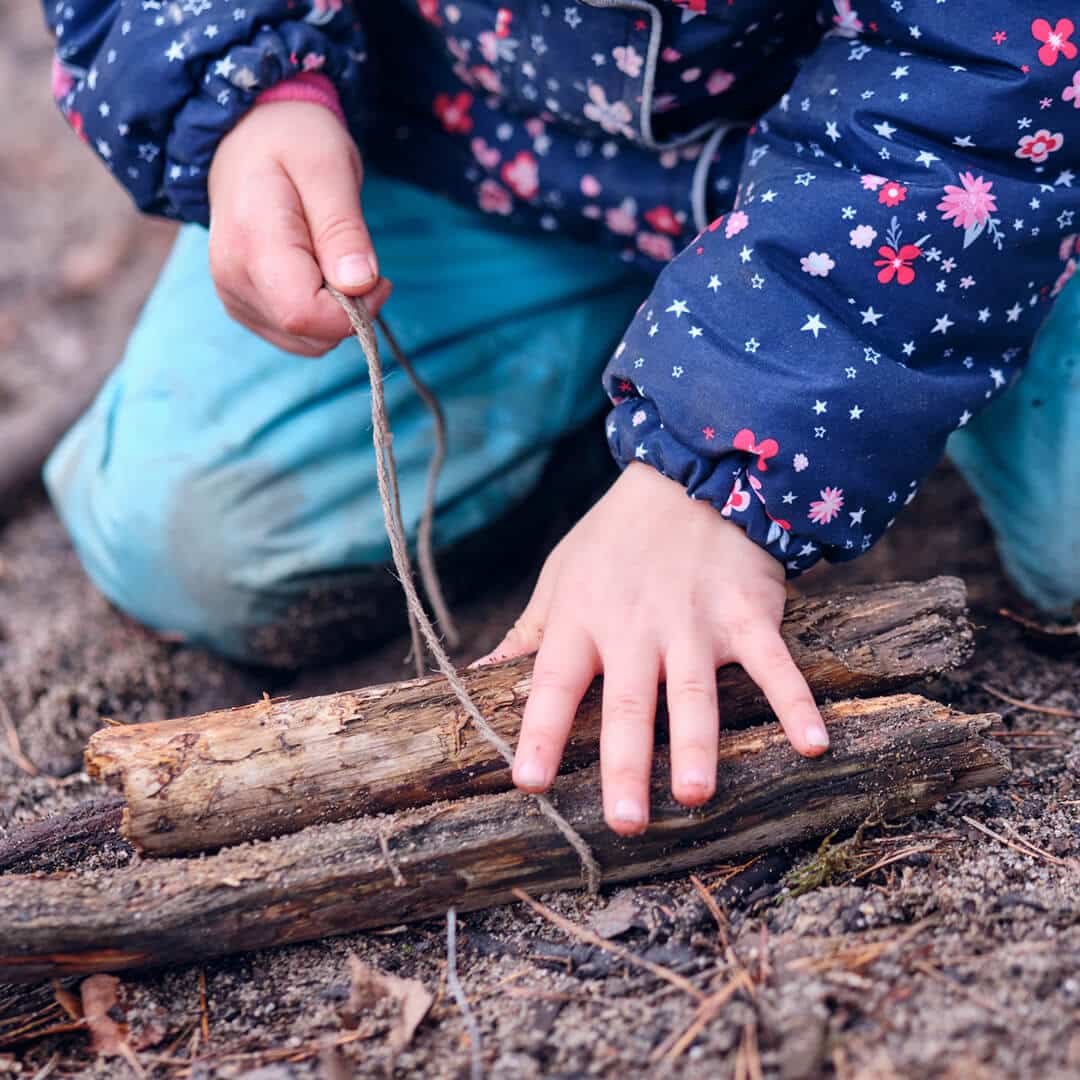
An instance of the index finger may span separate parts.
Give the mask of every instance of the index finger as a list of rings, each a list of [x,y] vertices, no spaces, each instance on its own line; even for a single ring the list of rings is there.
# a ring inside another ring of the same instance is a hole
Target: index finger
[[[554,780],[581,699],[598,671],[598,657],[592,640],[583,629],[554,622],[547,628],[534,665],[531,689],[524,713],[513,768],[514,783],[521,789],[532,792],[545,791]]]

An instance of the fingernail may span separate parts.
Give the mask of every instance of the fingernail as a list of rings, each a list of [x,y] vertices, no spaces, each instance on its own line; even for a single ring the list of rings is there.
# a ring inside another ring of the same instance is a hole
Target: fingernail
[[[527,788],[542,788],[546,786],[547,772],[539,762],[534,760],[524,760],[514,770],[515,783]]]
[[[345,287],[352,288],[359,287],[373,281],[378,275],[378,268],[375,259],[370,255],[353,254],[342,257],[336,265],[336,275],[340,284]]]
[[[707,790],[711,783],[711,778],[707,772],[699,768],[691,768],[682,773],[680,779],[680,784],[683,789],[690,789]]]
[[[644,824],[646,820],[644,809],[637,801],[627,799],[623,799],[616,802],[613,815],[615,820],[630,825],[640,826]]]
[[[823,724],[819,722],[812,722],[804,729],[804,734],[807,745],[814,748],[827,748],[830,744],[829,736]]]

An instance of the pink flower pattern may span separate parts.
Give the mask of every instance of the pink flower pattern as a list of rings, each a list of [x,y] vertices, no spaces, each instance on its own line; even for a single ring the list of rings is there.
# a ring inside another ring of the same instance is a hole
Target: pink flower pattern
[[[961,172],[959,178],[962,186],[946,185],[944,189],[945,195],[936,208],[941,211],[944,220],[951,220],[954,226],[966,229],[974,225],[984,224],[996,207],[995,196],[991,194],[992,182],[984,180],[982,176],[975,178],[971,172]]]

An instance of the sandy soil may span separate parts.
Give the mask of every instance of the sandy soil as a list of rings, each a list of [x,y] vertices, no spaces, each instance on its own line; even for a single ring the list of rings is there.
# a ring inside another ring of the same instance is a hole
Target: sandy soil
[[[567,937],[521,905],[464,918],[459,970],[480,1027],[484,1068],[493,1077],[755,1076],[758,1062],[767,1077],[1063,1077],[1080,1075],[1080,875],[1070,861],[1080,850],[1080,727],[1074,719],[1003,705],[982,688],[987,684],[1029,702],[1080,711],[1080,646],[1036,639],[996,613],[1003,601],[1024,610],[1000,574],[986,526],[958,476],[944,468],[888,539],[859,564],[811,576],[807,589],[826,589],[832,582],[960,574],[968,581],[980,642],[973,664],[930,688],[938,698],[974,711],[998,708],[1012,734],[1014,773],[1000,789],[959,796],[894,830],[869,829],[862,842],[866,856],[924,848],[856,881],[852,872],[796,898],[781,880],[785,870],[812,862],[813,851],[778,852],[723,885],[728,868],[702,870],[730,920],[733,954],[754,976],[755,994],[740,991],[678,1059],[652,1064],[657,1048],[691,1022],[694,1004],[683,994]],[[86,583],[55,517],[38,494],[0,531],[0,695],[38,778],[0,756],[0,838],[10,828],[99,795],[79,771],[83,742],[108,716],[128,723],[244,702],[266,691],[300,694],[405,677],[403,641],[334,668],[306,671],[289,680],[235,668],[201,652],[159,641],[114,611]],[[0,14],[0,95],[7,105],[0,171],[0,445],[5,419],[63,392],[74,371],[110,367],[169,243],[168,227],[136,220],[119,191],[54,115],[47,97],[48,48],[34,5],[7,5]],[[398,1076],[467,1077],[470,1052],[462,1016],[445,991],[445,927],[438,922],[387,933],[361,935],[123,978],[121,1002],[142,1067],[153,1076],[284,1078],[377,1075],[389,1062],[384,1020],[366,1015],[356,1038],[332,1054],[318,1050],[341,1033],[350,952],[387,971],[422,980],[437,996],[436,1005],[396,1064]],[[618,890],[593,901],[572,894],[546,898],[558,911],[712,990],[725,985],[733,972],[711,916],[686,878]],[[11,1017],[36,1012],[52,1001],[53,989],[0,988],[0,1075],[118,1077],[132,1072],[121,1059],[98,1059],[81,1031],[4,1046]],[[519,586],[463,608],[464,658],[490,648],[526,597],[532,567],[523,567]],[[965,824],[964,814],[1002,835],[1025,836],[1053,858],[1025,856]],[[100,873],[133,857],[120,845],[97,855]],[[202,1023],[199,978],[205,977],[209,1040],[190,1050]]]

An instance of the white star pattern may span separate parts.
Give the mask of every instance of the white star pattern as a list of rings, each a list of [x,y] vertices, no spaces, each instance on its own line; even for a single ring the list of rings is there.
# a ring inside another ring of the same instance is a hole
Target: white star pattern
[[[808,331],[813,332],[814,338],[817,339],[821,330],[827,329],[827,325],[822,322],[819,314],[816,313],[812,315],[808,314],[806,323],[800,329],[803,331]]]

